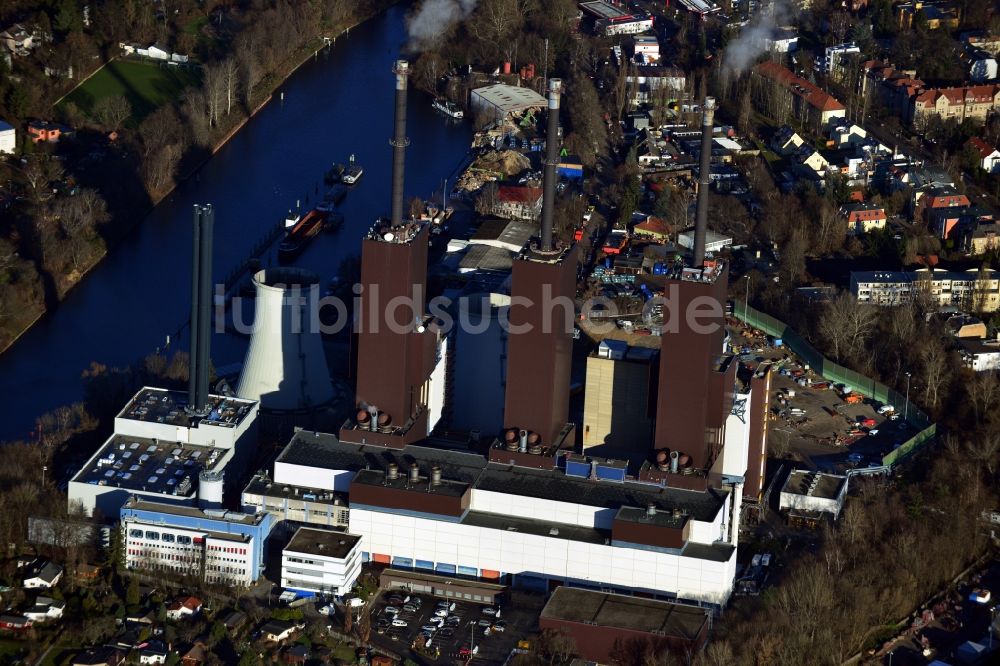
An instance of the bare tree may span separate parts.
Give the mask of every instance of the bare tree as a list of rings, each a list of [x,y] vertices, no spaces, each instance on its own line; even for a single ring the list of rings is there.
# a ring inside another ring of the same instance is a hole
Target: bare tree
[[[475,211],[481,215],[490,215],[494,212],[497,200],[498,186],[494,183],[486,183],[480,190],[475,201]]]
[[[207,107],[209,125],[217,125],[219,120],[221,109],[226,92],[226,80],[223,74],[222,67],[218,65],[209,65],[204,68],[203,90]]]
[[[968,387],[969,396],[973,406],[976,422],[980,423],[985,415],[990,413],[1000,397],[1000,383],[995,375],[991,372],[977,374]]]
[[[818,321],[818,331],[831,347],[831,352],[836,360],[842,361],[851,356],[861,354],[864,348],[874,331],[877,320],[877,310],[871,305],[858,303],[851,295],[845,292],[839,295],[827,303]]]
[[[225,87],[226,101],[226,113],[228,116],[231,112],[233,103],[236,97],[237,89],[239,82],[239,66],[235,58],[231,57],[221,63],[221,75]]]
[[[922,350],[921,356],[925,385],[924,395],[926,404],[934,409],[938,406],[940,398],[939,393],[947,378],[949,359],[946,351],[939,340],[929,340]]]
[[[94,107],[94,112],[98,120],[106,130],[116,132],[120,130],[126,121],[132,114],[132,108],[130,102],[123,96],[117,95],[103,98],[97,102]]]

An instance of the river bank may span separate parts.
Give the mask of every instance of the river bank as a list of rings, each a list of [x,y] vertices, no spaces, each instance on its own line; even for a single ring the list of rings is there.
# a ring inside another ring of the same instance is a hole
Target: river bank
[[[267,76],[258,85],[262,99],[252,110],[234,123],[221,138],[214,142],[204,157],[176,176],[168,189],[150,197],[150,203],[136,215],[130,216],[131,224],[116,225],[114,234],[106,243],[105,250],[89,262],[78,269],[78,277],[59,297],[52,307],[45,306],[19,329],[11,331],[11,338],[0,347],[0,357],[14,346],[33,326],[56,310],[63,301],[85,281],[87,277],[139,227],[160,204],[174,193],[180,185],[192,178],[250,122],[272,99],[277,90],[304,65],[317,56],[322,50],[360,26],[384,14],[386,10],[400,2],[400,0],[388,0],[374,13],[340,29],[330,37],[318,37],[306,43],[282,64],[281,70],[284,74]],[[87,80],[85,79],[61,97],[60,101]]]
[[[55,307],[0,357],[0,439],[20,439],[31,430],[38,414],[85,399],[81,373],[97,363],[108,368],[141,367],[142,359],[157,348],[184,349],[187,341],[174,335],[190,311],[190,210],[195,203],[211,203],[216,209],[215,267],[220,280],[230,269],[242,265],[262,237],[300,201],[313,200],[324,188],[323,175],[332,165],[355,153],[366,174],[338,208],[345,220],[338,233],[320,234],[296,260],[296,266],[317,274],[326,282],[335,277],[342,262],[360,253],[361,239],[375,218],[389,212],[394,96],[393,64],[406,42],[407,4],[399,2],[373,19],[354,27],[328,50],[300,52],[301,66],[279,88],[285,99],[276,93],[193,177],[184,181],[129,234]],[[413,89],[409,106],[406,195],[428,196],[467,155],[473,132],[471,123],[453,123],[431,107],[431,98]],[[243,363],[247,339],[213,334],[212,361],[216,368]],[[264,266],[276,264],[276,247],[260,258]]]

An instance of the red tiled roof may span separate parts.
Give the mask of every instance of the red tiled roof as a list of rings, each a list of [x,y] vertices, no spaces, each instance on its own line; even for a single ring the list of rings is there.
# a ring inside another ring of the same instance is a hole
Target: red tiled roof
[[[668,235],[670,232],[670,226],[665,222],[659,218],[650,216],[646,221],[634,227],[635,232],[639,233],[644,232],[660,235]]]
[[[920,94],[915,101],[924,104],[935,104],[940,95],[944,97],[950,105],[982,103],[992,102],[1000,87],[995,85],[979,85],[981,86],[943,88],[927,90]]]
[[[806,80],[796,75],[788,69],[773,61],[765,61],[754,68],[757,73],[765,77],[776,81],[801,98],[812,107],[822,111],[842,111],[847,109],[838,100]]]
[[[498,188],[497,199],[504,202],[513,202],[533,204],[543,195],[543,190],[540,188],[517,186],[502,186]]]
[[[995,152],[996,148],[987,143],[982,139],[978,137],[971,137],[968,142],[977,152],[981,158],[985,159]]]

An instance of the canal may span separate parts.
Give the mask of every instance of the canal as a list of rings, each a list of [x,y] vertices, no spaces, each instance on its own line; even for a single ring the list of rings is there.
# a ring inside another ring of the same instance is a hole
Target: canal
[[[307,62],[282,85],[271,100],[196,176],[178,186],[53,312],[49,313],[0,358],[0,440],[25,437],[40,413],[82,399],[81,372],[95,362],[114,367],[130,365],[161,346],[188,316],[190,295],[191,209],[195,203],[212,203],[215,208],[214,276],[217,281],[245,258],[256,241],[299,200],[315,204],[324,171],[334,162],[344,163],[352,152],[366,173],[339,207],[346,221],[338,233],[320,235],[294,264],[316,271],[326,281],[335,276],[342,259],[359,254],[362,234],[377,215],[389,213],[394,79],[390,69],[405,43],[405,6],[397,6],[339,38],[333,46]],[[452,121],[431,108],[431,98],[411,87],[408,105],[406,195],[429,197],[464,159],[472,138],[471,124]],[[242,361],[247,340],[215,334],[213,340],[213,361],[218,368]]]

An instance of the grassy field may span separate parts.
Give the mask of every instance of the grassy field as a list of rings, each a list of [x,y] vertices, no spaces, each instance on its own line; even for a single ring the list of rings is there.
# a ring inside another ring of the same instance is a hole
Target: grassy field
[[[72,102],[84,112],[90,115],[96,102],[105,97],[122,95],[131,103],[133,111],[132,122],[137,123],[161,105],[177,100],[186,86],[199,83],[200,71],[167,66],[155,63],[119,59],[109,63],[63,99],[60,106]]]

